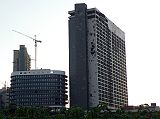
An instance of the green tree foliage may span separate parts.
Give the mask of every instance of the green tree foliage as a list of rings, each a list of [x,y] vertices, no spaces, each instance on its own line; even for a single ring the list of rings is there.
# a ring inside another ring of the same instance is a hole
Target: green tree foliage
[[[65,115],[63,114],[56,114],[54,117],[54,119],[66,119]]]
[[[69,108],[69,109],[65,111],[65,114],[66,118],[64,119],[84,119],[85,117],[85,113],[83,109],[79,107],[71,107],[73,108]]]
[[[12,104],[8,107],[0,110],[0,119],[160,119],[160,111],[151,112],[148,107],[143,105],[139,106],[139,108],[137,112],[129,112],[122,109],[121,108],[115,111],[108,109],[108,107],[105,103],[101,103],[103,104],[100,104],[96,107],[89,109],[91,110],[86,111],[79,107],[72,107],[68,109],[62,109],[53,113],[50,112],[52,112],[50,108],[42,107],[16,107],[16,105]]]

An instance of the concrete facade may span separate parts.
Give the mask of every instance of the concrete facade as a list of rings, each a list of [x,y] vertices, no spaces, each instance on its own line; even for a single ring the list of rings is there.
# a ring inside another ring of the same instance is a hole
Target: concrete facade
[[[71,97],[70,98],[71,105],[77,106],[81,105],[82,107],[87,108],[88,106],[88,63],[87,58],[88,60],[87,47],[87,40],[86,42],[87,36],[87,23],[86,19],[87,17],[86,15],[87,7],[85,4],[82,8],[81,5],[76,5],[76,8],[75,17],[70,18],[69,23],[69,38],[70,36],[69,45],[69,67],[70,85],[70,89],[73,89],[70,92]],[[79,11],[81,11],[81,14],[79,14]],[[80,96],[76,95],[79,94],[80,94]],[[71,80],[73,79],[74,81]],[[77,101],[78,99],[78,103]]]
[[[124,32],[120,29],[112,22],[102,13],[98,9],[94,8],[88,9],[87,8],[86,4],[82,3],[83,4],[75,4],[75,11],[69,11],[70,16],[69,19],[69,66],[70,88],[70,102],[71,106],[78,106],[82,107],[86,109],[97,106],[99,103],[104,102],[110,107],[115,108],[121,107],[128,104],[127,78],[126,69],[126,65],[125,42],[125,36]]]
[[[25,45],[20,45],[20,49],[18,50],[14,50],[13,66],[13,71],[26,71],[30,70],[31,66],[31,59],[27,51],[27,47],[26,49]]]

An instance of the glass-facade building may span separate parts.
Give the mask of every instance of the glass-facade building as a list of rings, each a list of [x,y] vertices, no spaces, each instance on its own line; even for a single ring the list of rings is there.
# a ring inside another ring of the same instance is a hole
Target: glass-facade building
[[[87,9],[87,5],[83,3],[79,4],[75,4],[75,10],[69,12],[70,16],[69,17],[69,67],[70,89],[70,102],[71,106],[79,106],[88,109],[96,106],[102,102],[105,102],[108,106],[112,108],[116,108],[128,105],[127,77],[126,68],[126,63],[125,40],[125,33],[119,28],[102,13],[96,8]],[[77,96],[77,94],[81,94],[81,96]]]
[[[40,70],[20,71],[13,72],[11,76],[11,86],[10,97],[10,101],[18,106],[33,106],[37,107],[41,106],[48,107],[54,107],[58,108],[63,107],[67,104],[68,97],[67,96],[67,76],[66,76],[64,71],[54,70],[44,69],[40,69]]]

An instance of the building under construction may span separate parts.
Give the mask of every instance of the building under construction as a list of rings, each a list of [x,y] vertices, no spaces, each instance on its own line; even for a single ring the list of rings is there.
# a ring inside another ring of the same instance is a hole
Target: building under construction
[[[26,49],[25,45],[20,45],[20,49],[18,50],[14,50],[13,66],[13,71],[26,71],[30,70],[31,66],[31,59],[27,51],[27,47]]]

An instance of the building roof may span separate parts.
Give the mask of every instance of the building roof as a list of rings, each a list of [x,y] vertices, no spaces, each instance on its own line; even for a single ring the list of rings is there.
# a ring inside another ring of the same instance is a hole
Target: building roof
[[[65,71],[57,70],[43,69],[35,69],[37,70],[23,71],[16,71],[12,72],[11,76],[20,75],[38,75],[51,74],[56,74],[65,75]]]

